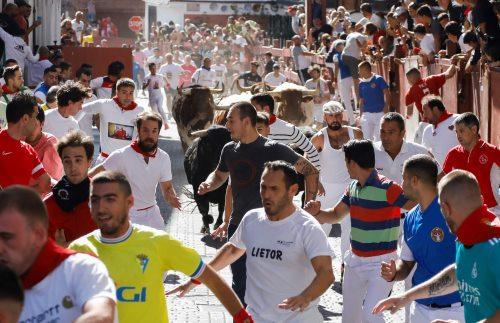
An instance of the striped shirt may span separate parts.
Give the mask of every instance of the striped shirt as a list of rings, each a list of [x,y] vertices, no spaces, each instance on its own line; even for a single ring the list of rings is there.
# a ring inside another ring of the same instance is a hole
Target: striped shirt
[[[351,227],[351,249],[354,254],[361,257],[368,257],[377,256],[393,252],[397,249],[397,243],[399,235],[401,207],[406,204],[407,200],[400,186],[392,181],[379,174],[376,170],[372,171],[364,186],[361,186],[357,180],[352,181],[341,201],[350,207]]]
[[[320,161],[318,152],[311,142],[297,127],[292,124],[278,118],[274,120],[273,115],[270,119],[270,132],[267,138],[276,141],[289,146],[294,146],[298,148],[307,153],[307,159],[320,171]]]

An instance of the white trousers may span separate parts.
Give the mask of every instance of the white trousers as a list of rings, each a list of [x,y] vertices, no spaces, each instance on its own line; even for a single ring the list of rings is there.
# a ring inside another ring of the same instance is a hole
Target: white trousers
[[[374,142],[380,140],[380,121],[384,114],[383,112],[373,113],[367,112],[363,112],[361,119],[361,126],[363,134],[364,139],[372,140]]]
[[[382,313],[377,315],[372,314],[373,307],[381,300],[388,297],[394,282],[388,282],[383,279],[380,274],[381,261],[388,261],[397,257],[396,252],[380,256],[368,257],[359,257],[348,251],[345,257],[345,262],[343,288],[343,302],[342,323],[353,323],[384,322]]]
[[[465,322],[464,311],[464,307],[459,303],[454,306],[447,308],[439,309],[435,308],[431,308],[423,305],[416,302],[411,302],[410,319],[410,323],[428,323],[438,319],[445,320],[455,320],[459,322]]]
[[[340,78],[340,74],[339,72],[338,81],[338,88],[340,95],[342,101],[347,112],[348,120],[349,125],[353,125],[355,122],[354,113],[354,109],[352,105],[352,101],[354,98],[353,91],[354,87],[354,83],[352,77],[348,77],[343,79]]]
[[[129,213],[131,222],[133,223],[148,226],[160,230],[165,230],[165,224],[160,212],[158,205],[154,205],[156,206],[149,208],[145,210],[140,210],[131,209]]]
[[[254,322],[259,323],[315,323],[319,323],[323,322],[323,317],[319,311],[317,306],[311,306],[303,312],[297,311],[293,312],[289,310],[290,315],[287,315],[286,319],[282,320],[265,318],[262,317],[251,308],[251,304],[248,304],[247,308],[248,312],[252,315]],[[284,311],[279,309],[278,309],[275,311]]]
[[[157,90],[153,91],[149,91],[149,104],[152,110],[153,111],[159,114],[162,118],[164,123],[168,122],[167,121],[167,117],[165,111],[163,107],[163,96],[161,92],[161,90]]]
[[[317,200],[321,202],[322,209],[330,208],[336,205],[343,195],[349,183],[335,183],[321,182],[325,190],[325,196],[318,196]],[[341,230],[341,253],[342,254],[338,255],[342,264],[344,256],[346,252],[350,247],[350,227],[351,229],[350,216],[348,215],[340,222]],[[332,224],[323,224],[322,227],[324,232],[328,236],[331,230]]]

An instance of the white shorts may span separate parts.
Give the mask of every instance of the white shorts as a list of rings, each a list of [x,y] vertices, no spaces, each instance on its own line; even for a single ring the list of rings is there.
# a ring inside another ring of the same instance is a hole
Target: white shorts
[[[416,302],[412,302],[410,310],[410,323],[428,323],[438,319],[443,320],[456,320],[460,322],[465,322],[464,313],[464,307],[459,304],[461,303],[452,304],[452,307],[439,309],[437,308],[431,308]]]
[[[297,311],[294,312],[290,311],[290,315],[288,315],[281,320],[276,319],[278,318],[269,319],[261,317],[251,308],[251,304],[246,307],[248,311],[252,316],[255,322],[262,323],[273,323],[277,322],[298,323],[318,323],[323,322],[323,317],[318,309],[317,304],[311,306],[303,312]],[[277,309],[278,312],[283,310]]]
[[[138,210],[132,208],[129,213],[131,222],[137,224],[148,226],[160,230],[165,230],[165,224],[160,212],[158,205],[154,205],[154,206],[146,209],[142,209]]]

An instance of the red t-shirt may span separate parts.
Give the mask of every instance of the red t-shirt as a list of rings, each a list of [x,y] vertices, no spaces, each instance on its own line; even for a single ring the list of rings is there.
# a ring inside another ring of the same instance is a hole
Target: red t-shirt
[[[28,186],[32,178],[35,180],[46,173],[44,168],[38,157],[37,153],[32,146],[22,141],[12,138],[5,129],[0,131],[0,187],[5,188],[14,185],[23,185]]]
[[[405,104],[408,106],[414,102],[420,114],[422,114],[422,99],[426,96],[431,94],[440,96],[439,89],[445,84],[446,80],[444,73],[440,74],[434,75],[422,79],[411,87],[406,94],[405,99]]]
[[[448,152],[443,167],[443,172],[448,173],[455,169],[460,169],[468,171],[474,174],[479,183],[484,202],[489,208],[496,206],[497,204],[494,194],[491,182],[492,168],[494,164],[500,167],[500,150],[495,146],[485,142],[480,139],[470,153],[464,149],[460,144]]]
[[[43,200],[47,209],[49,217],[49,237],[55,239],[55,233],[57,229],[63,229],[65,234],[66,239],[68,242],[73,241],[97,229],[97,227],[91,216],[88,201],[81,203],[71,212],[65,212],[59,207],[53,196],[53,192]]]

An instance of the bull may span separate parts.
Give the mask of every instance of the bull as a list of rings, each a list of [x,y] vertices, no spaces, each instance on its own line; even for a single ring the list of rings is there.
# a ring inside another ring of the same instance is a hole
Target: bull
[[[184,88],[183,87],[177,88],[177,93],[174,97],[172,105],[172,111],[173,117],[177,125],[177,128],[184,153],[190,146],[195,138],[191,134],[196,131],[208,128],[212,123],[214,116],[214,112],[216,108],[212,94],[218,93],[222,93],[225,89],[213,89],[197,85],[191,85],[191,86]]]
[[[225,202],[226,183],[217,189],[204,195],[198,195],[197,190],[200,185],[216,167],[219,161],[219,157],[225,144],[232,140],[229,132],[225,127],[214,125],[207,129],[195,132],[190,135],[193,137],[197,137],[185,153],[184,166],[188,181],[193,187],[194,199],[198,209],[202,215],[203,225],[200,233],[210,233],[210,225],[214,220],[213,216],[209,214],[209,203],[213,203],[218,205],[218,217],[214,228],[218,227],[222,222],[224,210]]]
[[[310,126],[313,124],[314,108],[312,100],[314,96],[319,94],[319,85],[316,90],[310,90],[303,86],[297,85],[293,83],[283,83],[267,93],[273,96],[274,99],[277,104],[275,107],[275,113],[277,117],[297,126]]]

